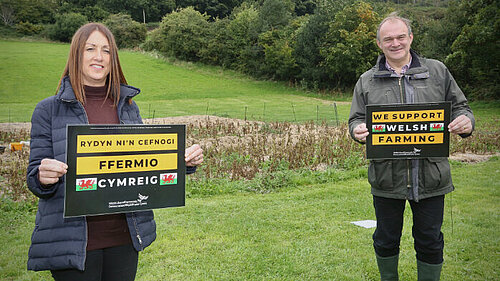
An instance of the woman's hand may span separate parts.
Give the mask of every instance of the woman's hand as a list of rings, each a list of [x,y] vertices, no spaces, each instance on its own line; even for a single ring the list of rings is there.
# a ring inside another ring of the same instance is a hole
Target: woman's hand
[[[203,161],[203,151],[199,145],[195,144],[185,150],[185,158],[186,166],[195,166],[200,165]]]
[[[67,173],[68,166],[64,163],[54,159],[45,158],[41,162],[39,168],[38,177],[41,184],[46,186],[54,184],[58,182],[60,177],[61,177]]]

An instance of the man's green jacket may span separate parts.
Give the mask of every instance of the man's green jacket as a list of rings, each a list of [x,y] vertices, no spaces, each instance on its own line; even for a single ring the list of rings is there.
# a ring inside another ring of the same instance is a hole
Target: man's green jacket
[[[354,137],[353,131],[356,126],[362,123],[366,123],[365,118],[366,113],[365,106],[375,104],[421,103],[429,102],[452,101],[452,120],[461,115],[465,115],[470,118],[474,129],[475,119],[464,95],[449,71],[444,64],[438,61],[419,57],[415,52],[411,51],[412,59],[410,67],[401,77],[385,68],[385,55],[380,55],[375,66],[360,76],[354,90],[349,121],[349,130],[352,137],[357,141]],[[368,178],[373,195],[387,198],[404,199],[419,201],[419,200],[448,193],[454,189],[452,182],[449,163],[447,157],[437,157],[417,160],[371,160],[369,165]],[[466,137],[470,135],[460,135]]]

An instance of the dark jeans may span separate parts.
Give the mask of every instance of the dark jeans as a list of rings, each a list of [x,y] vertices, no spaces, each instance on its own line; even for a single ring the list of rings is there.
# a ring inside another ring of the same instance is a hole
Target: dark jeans
[[[80,271],[76,269],[58,270],[51,271],[53,277],[55,281],[133,281],[136,275],[138,260],[138,252],[133,248],[132,244],[125,245],[95,250],[88,251],[86,258],[84,271]]]
[[[419,202],[409,201],[413,215],[413,224],[412,231],[417,259],[430,264],[439,264],[443,262],[443,253],[444,243],[441,228],[443,220],[444,206],[444,195],[420,200]],[[379,256],[384,257],[394,256],[399,253],[400,240],[403,226],[403,215],[405,208],[406,200],[393,199],[373,196],[373,202],[375,210],[377,222],[377,227],[373,235],[374,247],[375,251]]]

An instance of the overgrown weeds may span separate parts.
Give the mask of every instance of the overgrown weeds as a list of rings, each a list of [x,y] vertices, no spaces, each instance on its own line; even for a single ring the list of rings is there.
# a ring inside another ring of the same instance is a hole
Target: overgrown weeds
[[[0,157],[0,170],[1,180],[6,182],[1,185],[6,187],[2,189],[2,193],[5,192],[9,197],[24,201],[28,200],[32,200],[33,198],[28,190],[26,182],[26,173],[29,156],[28,150],[24,149],[23,150],[11,152],[8,151],[9,157]]]
[[[228,177],[234,180],[245,179],[253,179],[257,173],[270,173],[286,169],[295,170],[301,168],[307,168],[313,170],[323,170],[327,167],[344,168],[354,168],[365,164],[364,157],[364,148],[351,140],[347,132],[347,125],[343,124],[338,127],[330,126],[324,123],[320,124],[308,123],[299,125],[287,122],[279,122],[269,123],[223,120],[217,119],[213,121],[209,119],[197,124],[189,124],[188,129],[188,140],[193,143],[201,143],[204,148],[205,162],[201,168],[208,178]]]
[[[206,196],[244,191],[264,193],[306,184],[332,182],[343,179],[342,174],[347,174],[351,177],[356,176],[365,176],[365,167],[367,163],[364,146],[353,141],[348,134],[348,126],[344,123],[339,126],[310,122],[303,124],[284,122],[274,122],[268,123],[221,118],[207,117],[187,125],[187,144],[198,143],[204,148],[204,162],[195,174],[190,176],[187,183],[187,196]],[[29,154],[28,148],[21,151],[7,152],[0,155],[0,195],[7,196],[13,200],[35,202],[35,198],[27,189],[25,177]],[[451,139],[450,153],[461,152],[483,154],[500,151],[500,132],[498,128],[486,130],[480,127],[472,136],[466,139],[453,135]],[[8,144],[9,142],[29,139],[29,133],[25,130],[0,131],[0,143]]]

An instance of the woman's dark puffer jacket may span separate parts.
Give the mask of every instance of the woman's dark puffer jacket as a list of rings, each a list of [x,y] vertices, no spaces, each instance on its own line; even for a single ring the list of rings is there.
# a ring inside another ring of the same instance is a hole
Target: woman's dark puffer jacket
[[[43,158],[50,158],[65,162],[66,155],[66,124],[88,124],[88,119],[82,104],[77,101],[68,77],[65,77],[58,94],[45,99],[36,106],[32,118],[30,157],[27,175],[28,188],[40,198],[37,211],[34,231],[31,238],[32,242],[29,252],[28,269],[37,271],[42,270],[56,270],[73,268],[84,271],[87,239],[87,226],[85,217],[63,218],[64,202],[64,177],[57,183],[47,188],[42,188],[38,178],[38,168]],[[134,248],[140,252],[156,239],[156,227],[152,211],[128,212],[126,217]],[[141,124],[142,120],[135,102],[129,103],[129,99],[139,94],[140,90],[130,86],[122,85],[120,99],[118,107],[118,113],[121,124]]]

